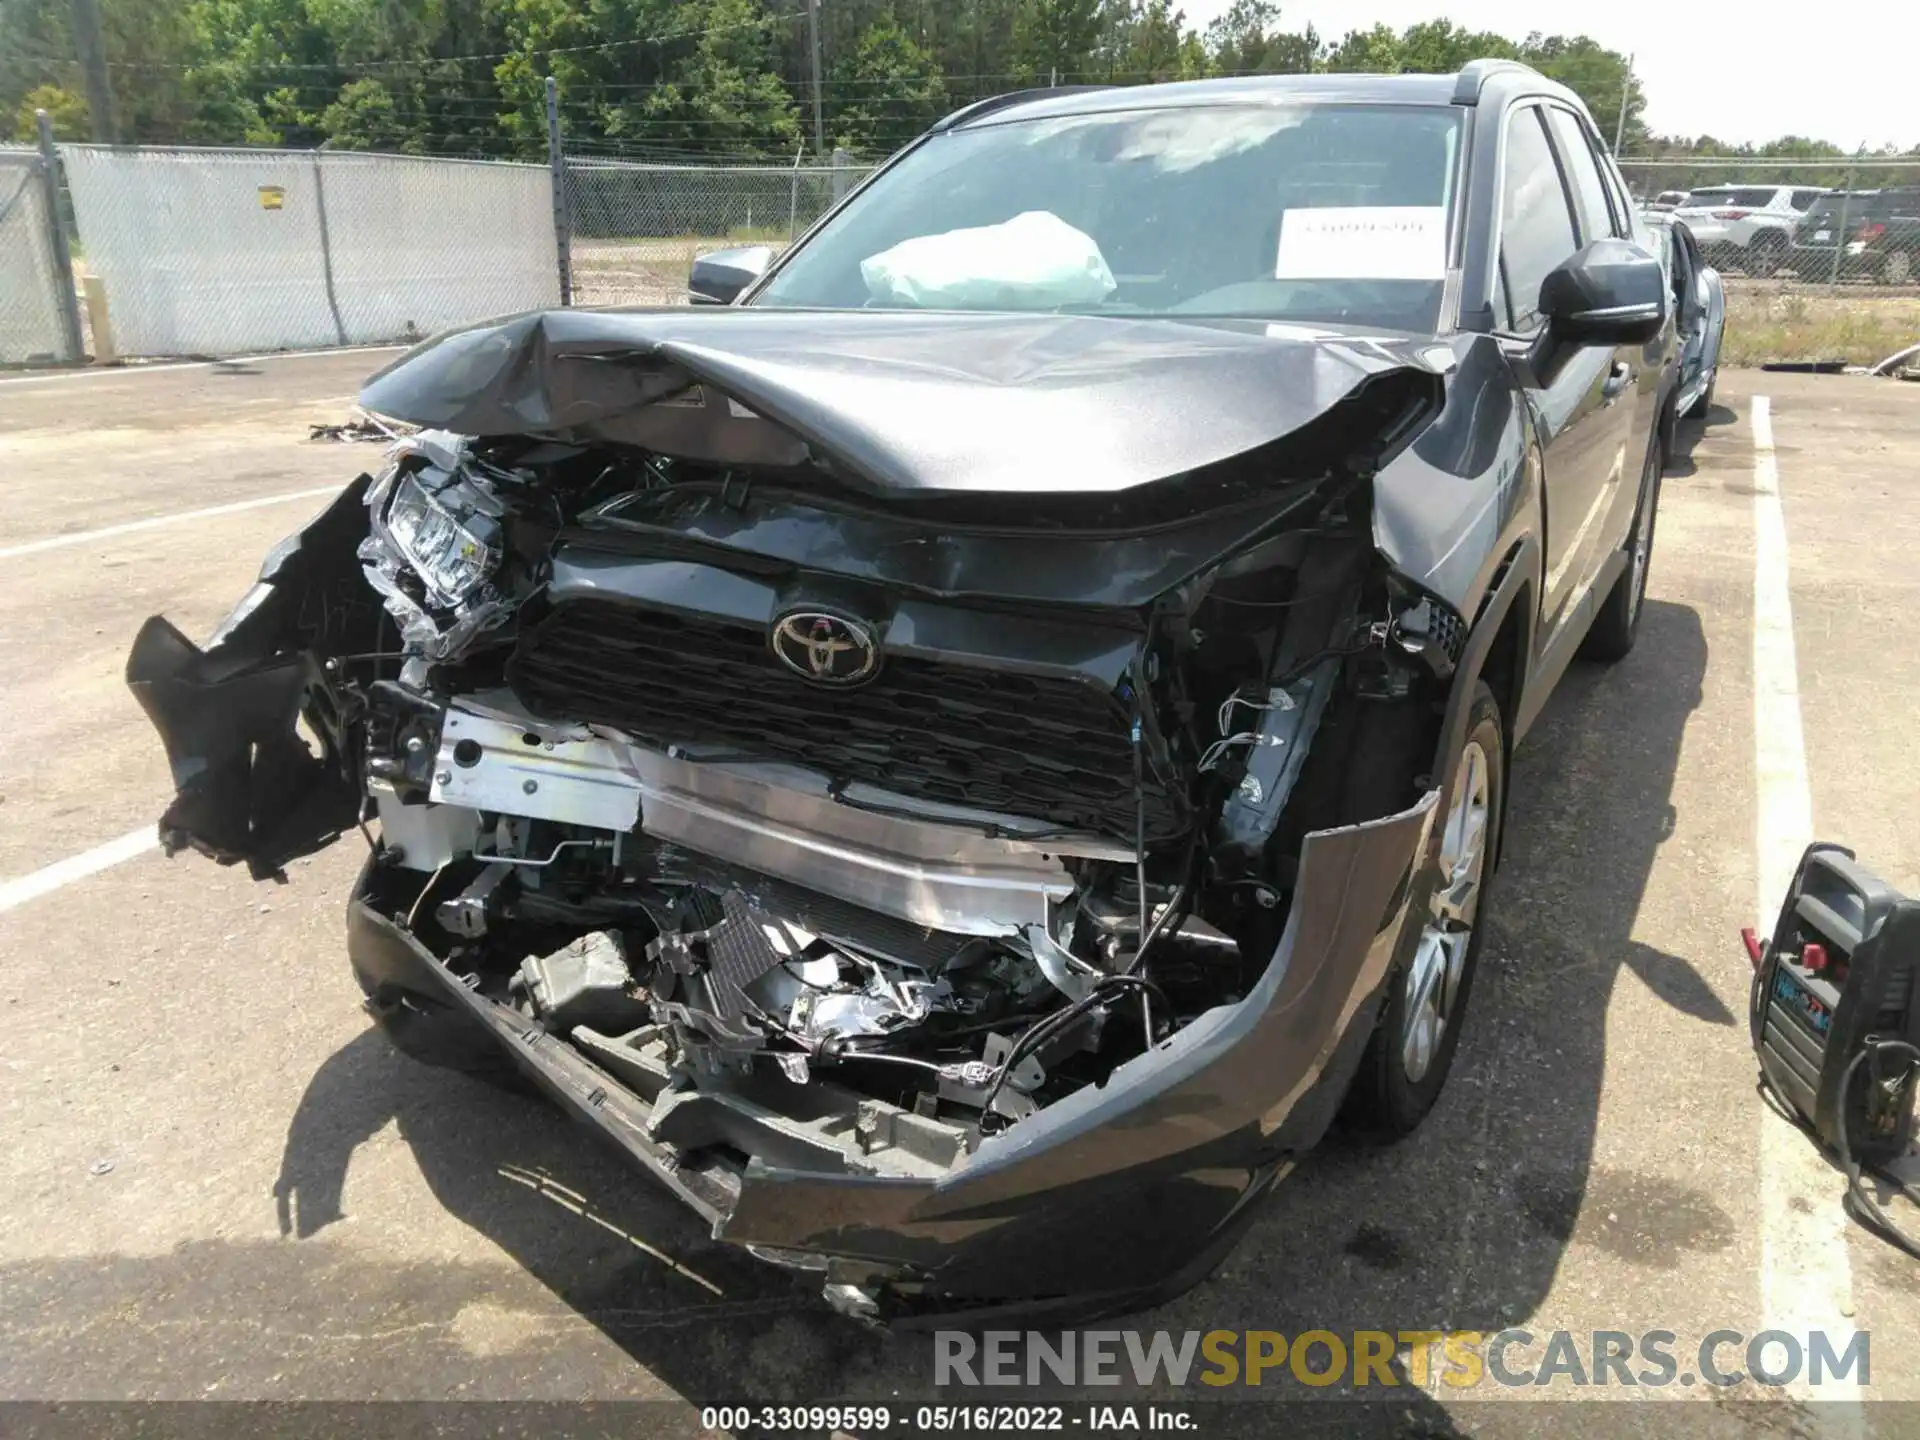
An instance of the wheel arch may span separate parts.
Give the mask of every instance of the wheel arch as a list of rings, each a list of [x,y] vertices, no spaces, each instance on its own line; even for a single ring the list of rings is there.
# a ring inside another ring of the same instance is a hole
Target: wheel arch
[[[1476,616],[1451,683],[1432,767],[1433,785],[1448,794],[1469,723],[1476,682],[1485,679],[1500,710],[1506,761],[1520,738],[1517,723],[1530,675],[1537,617],[1536,580],[1539,568],[1539,542],[1529,533],[1516,542],[1504,560]],[[1511,786],[1502,786],[1503,819]]]

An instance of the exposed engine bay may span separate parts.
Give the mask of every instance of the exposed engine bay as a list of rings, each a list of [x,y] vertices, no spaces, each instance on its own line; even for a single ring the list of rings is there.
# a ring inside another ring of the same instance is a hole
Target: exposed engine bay
[[[1290,923],[1307,836],[1405,811],[1422,793],[1464,627],[1453,609],[1397,574],[1375,549],[1369,478],[1434,413],[1433,377],[1386,364],[1355,368],[1319,412],[1274,442],[1120,490],[972,491],[892,485],[877,452],[762,413],[769,393],[656,366],[630,397],[521,434],[421,429],[270,560],[261,583],[203,650],[157,618],[141,632],[127,674],[166,739],[180,789],[162,837],[266,874],[334,835],[362,832],[373,852],[360,901],[485,1000],[512,1011],[645,1105],[647,1139],[676,1153],[823,1174],[934,1178],[1259,987]],[[401,1042],[417,994],[362,973],[371,1006]]]

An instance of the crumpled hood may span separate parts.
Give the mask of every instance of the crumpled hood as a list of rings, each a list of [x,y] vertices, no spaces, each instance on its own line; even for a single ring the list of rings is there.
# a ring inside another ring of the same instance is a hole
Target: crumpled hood
[[[1060,315],[675,308],[655,310],[535,312],[446,334],[417,347],[370,378],[361,394],[364,407],[397,420],[479,436],[551,435],[582,440],[632,437],[613,423],[702,382],[787,430],[855,480],[880,493],[1121,491],[1230,459],[1297,431],[1381,375],[1412,372],[1431,382],[1437,400],[1447,353],[1436,341],[1254,322]]]

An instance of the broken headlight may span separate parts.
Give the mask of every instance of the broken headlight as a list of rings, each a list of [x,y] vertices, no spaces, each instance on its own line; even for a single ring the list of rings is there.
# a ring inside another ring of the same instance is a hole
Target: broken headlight
[[[421,432],[395,446],[394,461],[367,493],[370,535],[357,548],[368,584],[385,597],[385,607],[397,620],[408,650],[435,659],[450,659],[475,636],[500,626],[512,613],[512,598],[490,583],[504,556],[504,506],[467,456],[464,438],[439,432]]]
[[[493,497],[455,471],[423,470],[402,476],[394,487],[383,523],[393,546],[414,570],[437,603],[448,606],[459,604],[492,574],[501,557],[501,527]]]

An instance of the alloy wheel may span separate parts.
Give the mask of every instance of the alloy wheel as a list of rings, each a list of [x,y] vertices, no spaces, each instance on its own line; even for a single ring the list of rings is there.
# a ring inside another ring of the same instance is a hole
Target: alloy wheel
[[[1914,268],[1912,259],[1906,252],[1895,252],[1886,258],[1883,268],[1883,278],[1886,283],[1892,285],[1908,284],[1913,278]]]
[[[1423,926],[1407,976],[1406,1017],[1401,1038],[1401,1061],[1409,1081],[1421,1082],[1436,1059],[1453,1013],[1469,949],[1486,871],[1490,796],[1490,759],[1478,741],[1469,741],[1461,756],[1456,786],[1442,832],[1438,877],[1430,903],[1430,917]]]

